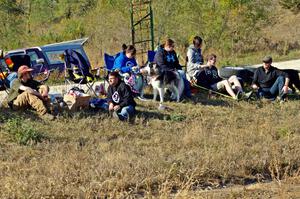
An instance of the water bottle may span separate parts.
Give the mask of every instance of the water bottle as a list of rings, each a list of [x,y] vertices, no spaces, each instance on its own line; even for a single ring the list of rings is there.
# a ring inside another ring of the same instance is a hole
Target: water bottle
[[[95,89],[96,96],[100,96],[101,91],[100,93],[100,91],[101,89],[99,85],[97,85],[96,84]]]

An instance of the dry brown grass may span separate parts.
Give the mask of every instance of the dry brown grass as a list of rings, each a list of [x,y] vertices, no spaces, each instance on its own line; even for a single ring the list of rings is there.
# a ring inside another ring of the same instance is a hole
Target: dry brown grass
[[[203,100],[199,103],[188,102],[179,104],[168,103],[172,110],[162,112],[157,110],[157,103],[149,102],[139,102],[139,112],[134,125],[108,119],[106,113],[79,113],[71,117],[65,116],[54,122],[43,122],[28,114],[22,114],[22,122],[30,124],[36,131],[41,132],[48,137],[39,144],[20,145],[13,141],[6,131],[7,119],[16,116],[8,110],[2,110],[2,114],[0,136],[0,197],[5,198],[102,198],[144,198],[264,198],[268,196],[282,198],[282,194],[290,194],[292,189],[280,189],[264,191],[257,189],[244,188],[230,189],[236,185],[243,187],[249,184],[268,182],[273,179],[277,186],[289,185],[296,187],[300,184],[299,180],[290,181],[291,177],[299,177],[300,153],[299,143],[300,139],[300,126],[299,101],[291,101],[281,105],[274,103],[256,103],[224,101],[219,99],[210,101]],[[229,187],[222,192],[205,190],[217,190]],[[292,193],[299,194],[295,189]]]

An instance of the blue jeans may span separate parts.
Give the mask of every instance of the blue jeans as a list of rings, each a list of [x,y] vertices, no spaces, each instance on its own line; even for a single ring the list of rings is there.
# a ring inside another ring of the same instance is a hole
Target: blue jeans
[[[275,100],[276,96],[278,96],[279,95],[282,99],[283,95],[282,88],[283,88],[285,81],[284,77],[283,76],[279,76],[276,80],[272,86],[273,87],[267,88],[259,88],[258,91],[258,97],[261,98],[263,97],[268,99]]]
[[[182,70],[177,70],[179,74],[183,79],[184,85],[184,91],[183,91],[185,96],[189,98],[191,97],[191,95],[190,82],[187,80],[185,72]]]
[[[135,107],[131,105],[123,107],[119,113],[118,113],[120,120],[126,120],[133,116],[135,112]]]

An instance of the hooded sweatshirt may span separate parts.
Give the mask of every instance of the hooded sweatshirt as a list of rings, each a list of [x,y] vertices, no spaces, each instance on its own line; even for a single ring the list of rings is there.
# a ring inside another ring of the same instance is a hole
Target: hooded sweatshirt
[[[127,73],[131,72],[132,67],[137,66],[137,62],[136,62],[135,58],[129,58],[127,57],[125,52],[120,52],[118,57],[115,59],[113,68],[111,69],[114,70],[118,70],[122,72],[120,73]]]
[[[201,64],[203,64],[203,60],[202,53],[200,47],[199,49],[195,48],[193,44],[189,46],[187,53],[188,62],[187,63],[187,72],[190,77],[195,77],[196,74]]]
[[[129,86],[124,83],[123,81],[119,81],[117,85],[113,86],[110,85],[108,88],[108,97],[107,95],[108,102],[112,102],[114,105],[118,105],[122,108],[131,105],[135,107],[136,105],[136,104],[133,97],[132,92]]]
[[[212,67],[206,67],[202,69],[201,70],[197,79],[198,79],[198,82],[197,82],[199,85],[209,89],[216,83],[223,80],[218,74],[218,69],[214,66],[210,66]]]
[[[154,63],[157,64],[162,72],[165,71],[171,71],[177,69],[181,69],[181,67],[178,60],[176,52],[174,50],[169,52],[164,49],[165,48],[160,47],[155,55],[154,59]]]

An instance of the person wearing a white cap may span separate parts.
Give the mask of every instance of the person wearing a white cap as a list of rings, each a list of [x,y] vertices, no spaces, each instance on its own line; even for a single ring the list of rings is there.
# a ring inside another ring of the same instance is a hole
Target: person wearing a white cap
[[[8,99],[8,103],[10,107],[14,110],[24,110],[30,108],[30,107],[37,111],[38,115],[43,119],[52,120],[56,118],[53,115],[49,114],[46,105],[49,101],[48,95],[49,87],[38,82],[32,79],[31,73],[33,69],[32,69],[25,65],[21,65],[18,70],[18,78],[12,82],[12,86],[9,93]]]

